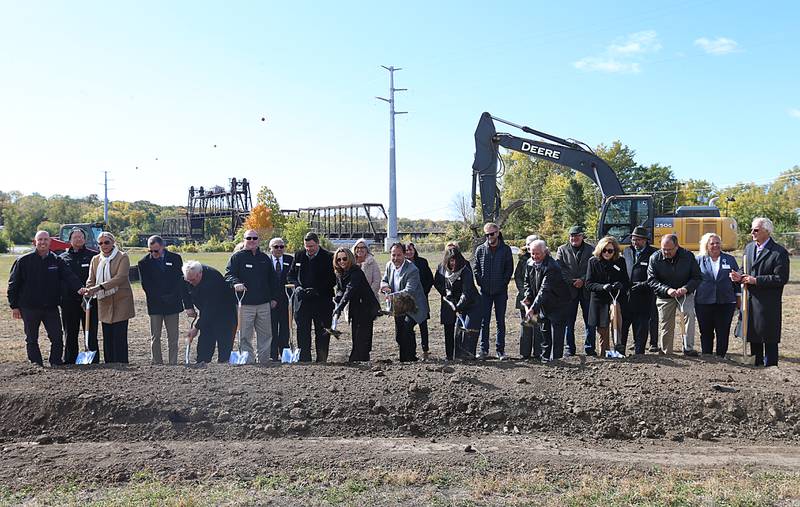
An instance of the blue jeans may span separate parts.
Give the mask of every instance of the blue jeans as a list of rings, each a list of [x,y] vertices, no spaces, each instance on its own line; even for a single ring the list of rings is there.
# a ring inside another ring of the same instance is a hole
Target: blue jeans
[[[577,316],[579,306],[580,306],[585,327],[584,347],[585,351],[595,352],[595,326],[588,326],[589,298],[588,292],[582,291],[580,296],[572,299],[569,303],[565,334],[565,339],[568,352],[572,355],[576,355],[575,328],[575,323]]]
[[[507,292],[495,295],[481,294],[482,320],[481,337],[481,350],[488,355],[489,349],[489,326],[491,318],[491,312],[493,304],[495,309],[495,318],[497,327],[496,350],[499,353],[504,353],[506,328],[505,325],[505,315],[507,307],[508,296]]]

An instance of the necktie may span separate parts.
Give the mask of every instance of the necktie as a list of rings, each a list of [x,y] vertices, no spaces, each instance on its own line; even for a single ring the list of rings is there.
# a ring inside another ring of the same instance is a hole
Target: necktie
[[[275,269],[276,273],[280,274],[281,270],[280,265],[280,260],[281,259],[277,258],[275,260]]]

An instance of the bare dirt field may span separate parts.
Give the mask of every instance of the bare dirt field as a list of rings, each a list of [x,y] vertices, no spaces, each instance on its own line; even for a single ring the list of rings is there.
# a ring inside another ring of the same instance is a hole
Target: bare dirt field
[[[21,322],[13,320],[6,306],[0,316],[0,504],[85,504],[218,505],[222,504],[343,505],[630,505],[800,505],[800,365],[800,285],[788,285],[784,297],[784,329],[780,367],[767,369],[738,364],[739,343],[734,341],[730,360],[649,355],[618,360],[577,357],[546,365],[519,360],[445,363],[442,331],[437,318],[431,320],[432,361],[400,365],[389,318],[376,321],[375,348],[371,363],[347,364],[349,331],[332,344],[331,364],[243,366],[151,366],[143,294],[136,285],[137,312],[130,329],[131,365],[41,368],[26,364]],[[510,309],[507,351],[514,357],[518,349],[518,320]],[[432,296],[433,316],[438,315],[438,304]]]

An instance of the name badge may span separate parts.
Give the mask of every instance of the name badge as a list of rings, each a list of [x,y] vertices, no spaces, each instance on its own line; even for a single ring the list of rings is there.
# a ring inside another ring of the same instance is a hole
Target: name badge
[[[254,266],[251,264],[245,264],[245,267],[247,268],[251,268]]]
[[[644,266],[648,266],[648,262],[644,261],[643,261],[639,263],[641,264],[640,265]]]
[[[48,266],[48,270],[57,270],[58,268],[58,266]]]
[[[87,263],[85,264],[81,264],[81,267],[84,268],[88,267],[91,265]]]
[[[731,269],[730,265],[726,264],[722,264],[721,268],[726,270],[730,270]]]
[[[298,262],[299,263],[295,263],[295,267],[296,266],[300,267],[302,264]]]
[[[168,266],[173,266],[173,263],[171,262],[165,262],[165,265]]]
[[[613,265],[613,268],[617,270],[617,271],[621,271],[621,268],[619,266],[615,265]]]

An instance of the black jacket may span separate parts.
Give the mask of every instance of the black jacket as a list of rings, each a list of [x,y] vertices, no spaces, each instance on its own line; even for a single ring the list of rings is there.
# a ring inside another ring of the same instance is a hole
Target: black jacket
[[[287,280],[288,275],[293,265],[293,256],[286,254],[282,255],[282,266],[279,273],[276,272],[278,283],[277,288],[279,293],[277,299],[279,307],[282,308],[282,312],[286,313],[288,302],[285,286],[288,283]],[[274,259],[270,255],[270,259],[274,266]]]
[[[743,262],[746,266],[746,274],[756,277],[756,285],[748,285],[748,303],[749,311],[747,341],[755,343],[779,343],[781,339],[782,315],[782,297],[783,289],[789,278],[789,258],[787,250],[772,239],[770,239],[759,256],[755,257],[756,243],[752,242],[745,246]]]
[[[50,252],[42,258],[35,250],[18,258],[12,266],[10,274],[7,293],[9,304],[12,309],[23,308],[38,309],[56,307],[60,304],[62,293],[67,290],[76,293],[84,285],[69,268],[63,259]]]
[[[442,324],[451,325],[456,322],[456,315],[451,306],[444,301],[445,299],[455,305],[458,312],[464,315],[470,315],[472,324],[479,327],[479,319],[478,315],[480,310],[479,297],[474,281],[471,266],[467,263],[458,279],[452,282],[447,280],[445,266],[439,265],[434,276],[434,285],[443,300],[440,306],[440,319]]]
[[[428,262],[425,258],[416,255],[413,260],[413,262],[420,272],[420,281],[423,287],[424,292],[426,296],[429,294],[433,285],[433,275]]]
[[[526,268],[524,291],[524,299],[532,309],[543,317],[552,320],[560,321],[566,318],[568,304],[571,299],[568,283],[561,264],[548,254],[539,267],[535,266],[533,259],[529,259]]]
[[[244,284],[247,289],[242,301],[242,305],[259,305],[267,303],[273,300],[277,302],[279,298],[277,273],[276,275],[271,257],[257,248],[254,254],[249,250],[241,250],[231,255],[226,269],[225,278],[231,286],[240,283]]]
[[[514,267],[513,256],[510,248],[500,236],[496,249],[492,251],[487,241],[477,247],[474,256],[473,270],[476,283],[481,288],[481,292],[488,295],[507,293],[509,283],[513,275]]]
[[[336,284],[336,277],[333,267],[333,254],[320,247],[314,258],[310,260],[305,250],[300,250],[294,254],[294,263],[287,277],[288,282],[296,285],[298,289],[302,287],[305,291],[295,290],[293,302],[295,312],[300,312],[302,306],[307,303],[320,312],[332,313],[333,306],[334,288]]]
[[[616,295],[618,289],[612,288],[610,292],[605,289],[605,285],[619,283],[619,297],[618,302],[621,304],[624,300],[630,284],[624,259],[621,257],[611,263],[592,256],[587,266],[586,281],[586,286],[591,293],[590,306],[595,305],[607,305],[611,303],[612,299],[612,293]]]
[[[669,299],[668,290],[684,287],[687,289],[687,294],[693,293],[701,282],[701,272],[693,254],[679,246],[676,253],[672,259],[665,258],[663,253],[660,249],[650,256],[648,267],[648,283],[659,299]]]
[[[192,308],[191,298],[189,294],[188,285],[184,280],[182,272],[182,257],[176,253],[164,250],[163,259],[153,259],[149,253],[137,262],[142,286],[146,296],[147,311],[149,315],[167,315],[179,313],[186,309]]]
[[[337,277],[337,294],[336,298],[337,304],[335,310],[337,313],[341,313],[345,306],[349,304],[348,314],[351,320],[361,322],[374,320],[377,317],[379,309],[379,304],[371,287],[367,281],[364,273],[358,265],[353,265],[349,270],[343,273],[341,277]]]
[[[209,266],[203,265],[203,274],[200,283],[196,286],[189,286],[189,291],[193,304],[199,311],[199,317],[195,324],[196,328],[203,330],[207,323],[228,322],[235,326],[237,318],[237,301],[232,288],[219,271]]]
[[[524,289],[526,270],[527,263],[530,258],[530,253],[526,251],[524,254],[520,255],[515,268],[514,275],[515,286],[516,286],[518,292],[516,298],[516,307],[520,310],[524,310],[521,303],[524,297]]]
[[[623,250],[623,256],[631,285],[623,313],[649,313],[652,307],[654,294],[651,288],[647,282],[647,274],[650,256],[657,251],[648,243],[639,255],[638,260],[635,257],[635,250],[632,246]]]
[[[68,266],[82,284],[85,284],[89,276],[89,272],[91,260],[98,252],[85,247],[75,252],[71,247],[59,256]],[[67,303],[80,303],[82,298],[76,291],[71,291],[65,283],[62,287],[62,304]]]

